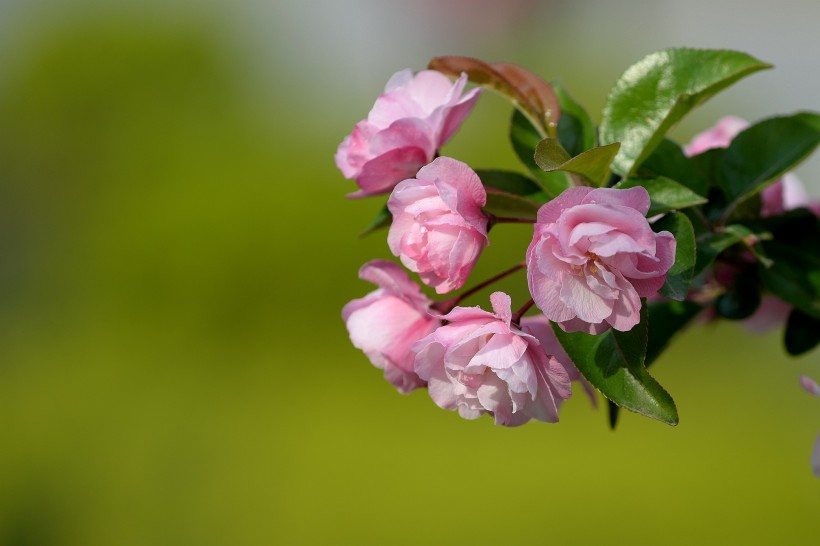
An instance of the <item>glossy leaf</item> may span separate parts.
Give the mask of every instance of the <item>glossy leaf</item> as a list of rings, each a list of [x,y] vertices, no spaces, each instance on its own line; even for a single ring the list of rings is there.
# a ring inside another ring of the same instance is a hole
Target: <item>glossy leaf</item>
[[[696,246],[694,230],[688,218],[683,213],[671,213],[662,218],[651,226],[655,232],[668,231],[676,238],[676,251],[675,262],[668,272],[666,281],[659,292],[670,299],[681,301],[686,298],[693,275],[696,262]]]
[[[653,216],[674,210],[678,210],[705,203],[707,199],[674,180],[663,177],[649,179],[629,179],[616,184],[615,188],[624,189],[641,186],[647,190],[650,196],[650,208],[646,216]]]
[[[689,301],[661,301],[650,303],[648,307],[649,326],[647,350],[645,364],[647,368],[653,364],[666,348],[674,336],[686,328],[689,324],[703,309],[702,305]]]
[[[557,139],[546,138],[540,141],[535,147],[535,163],[546,172],[565,171],[582,176],[594,186],[601,187],[608,179],[610,171],[609,167],[620,145],[616,143],[590,149],[574,157],[570,157]]]
[[[677,181],[699,195],[706,195],[708,190],[706,181],[701,176],[690,158],[686,156],[679,145],[668,139],[663,139],[652,153],[641,165],[638,171],[638,176],[649,178],[666,177]]]
[[[721,188],[729,201],[738,201],[761,190],[769,183],[796,166],[813,152],[820,142],[820,115],[812,113],[799,113],[794,115],[768,119],[751,126],[737,135],[723,155],[720,162],[719,183]]]
[[[520,111],[514,110],[510,126],[510,139],[515,153],[533,176],[535,181],[549,198],[554,198],[571,185],[568,175],[562,172],[544,172],[535,162],[534,157],[535,147],[542,138]]]
[[[390,226],[392,222],[392,216],[386,204],[384,206],[377,214],[366,229],[358,235],[360,238],[364,237],[383,228],[386,228]]]
[[[790,314],[788,318],[784,334],[784,344],[787,351],[790,355],[797,356],[812,350],[820,343],[820,318],[813,317],[805,313],[798,309],[794,309]]]
[[[557,96],[550,85],[538,76],[514,64],[501,62],[489,63],[474,58],[461,56],[444,56],[433,58],[428,65],[430,69],[436,70],[453,77],[459,77],[461,73],[466,73],[471,82],[493,89],[510,100],[526,116],[542,137],[555,134],[560,115],[560,109]]]
[[[526,197],[544,203],[550,199],[542,190],[536,182],[529,178],[521,174],[509,171],[485,169],[477,169],[476,172],[485,188],[490,189],[494,189],[512,194]]]
[[[672,48],[651,54],[628,69],[617,82],[610,93],[604,108],[600,130],[600,141],[604,143],[621,142],[622,146],[613,164],[613,170],[628,178],[660,143],[669,129],[689,111],[721,90],[747,75],[770,66],[744,53],[726,50],[702,50],[683,48]]]
[[[587,111],[578,103],[574,100],[560,83],[553,81],[552,85],[558,99],[561,110],[561,117],[558,124],[558,138],[566,150],[572,155],[577,155],[597,145],[597,131]]]
[[[628,332],[610,330],[597,336],[580,332],[566,333],[553,323],[553,328],[559,341],[579,370],[592,385],[618,406],[672,425],[678,424],[678,415],[673,399],[647,371],[644,364],[647,347],[648,325],[648,311],[644,300],[641,313],[641,322]]]

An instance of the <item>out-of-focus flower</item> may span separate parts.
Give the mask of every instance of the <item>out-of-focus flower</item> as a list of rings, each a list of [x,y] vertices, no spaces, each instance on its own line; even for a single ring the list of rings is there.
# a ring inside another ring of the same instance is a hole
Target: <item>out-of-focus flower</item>
[[[798,177],[792,173],[785,173],[783,176],[767,187],[761,193],[761,217],[775,216],[796,208],[806,207],[820,217],[820,202],[812,201]],[[744,119],[734,116],[727,116],[722,118],[711,128],[696,135],[684,149],[686,155],[690,156],[699,154],[709,149],[728,147],[735,136],[748,127],[749,123]],[[792,309],[791,305],[770,294],[764,294],[758,308],[753,315],[743,322],[744,326],[754,332],[763,333],[773,329],[784,323]],[[732,281],[732,277],[722,279],[725,285]]]
[[[467,308],[457,307],[443,317],[448,323],[416,343],[412,350],[416,353],[415,372],[428,383],[428,390],[433,401],[443,409],[457,410],[461,416],[468,419],[474,419],[485,413],[492,414],[497,425],[518,426],[532,419],[557,423],[559,403],[571,395],[570,378],[563,365],[553,357],[547,356],[536,337],[524,332],[511,322],[510,296],[496,291],[490,298],[494,313],[489,313],[477,307]]]
[[[486,203],[486,193],[476,173],[463,162],[441,156],[420,170],[415,178],[406,180],[397,185],[388,201],[388,207],[393,217],[388,236],[388,244],[392,253],[397,256],[408,269],[418,273],[424,283],[435,288],[437,293],[442,294],[462,287],[473,268],[481,252],[488,244],[487,232],[488,218],[481,209]]]
[[[351,301],[343,308],[342,315],[354,346],[362,350],[376,367],[383,369],[385,378],[401,392],[406,393],[427,384],[414,373],[413,363],[415,355],[410,351],[412,344],[436,329],[440,324],[439,320],[428,314],[432,302],[397,264],[382,260],[374,260],[364,265],[359,272],[359,277],[381,287],[363,298]]]
[[[800,207],[807,207],[820,216],[820,203],[811,200],[799,178],[792,173],[787,173],[763,190],[761,194],[761,215],[765,217],[781,214],[789,210]],[[711,149],[728,147],[735,136],[748,127],[749,123],[744,119],[734,116],[725,116],[718,121],[715,126],[696,135],[688,145],[684,147],[684,151],[687,156],[697,155]]]
[[[816,477],[820,478],[820,435],[819,433],[813,446],[810,459],[813,472]],[[800,385],[809,393],[817,397],[820,397],[820,386],[812,379],[806,376],[800,376]]]
[[[642,186],[623,190],[604,188],[572,187],[540,208],[534,230],[534,237],[527,251],[527,263],[529,288],[535,302],[547,318],[557,323],[565,331],[581,331],[597,334],[611,327],[627,332],[640,321],[641,297],[650,297],[662,287],[675,258],[676,241],[672,234],[665,231],[654,234],[645,216],[650,204],[648,192]]]
[[[470,112],[481,91],[478,87],[462,95],[468,77],[464,74],[453,83],[444,75],[436,71],[424,70],[415,75],[408,69],[394,74],[387,83],[385,90],[377,99],[367,118],[359,122],[338,148],[335,158],[336,164],[346,178],[355,180],[361,189],[350,197],[358,197],[389,193],[397,183],[415,175],[419,168],[431,161],[440,147],[450,139]]]

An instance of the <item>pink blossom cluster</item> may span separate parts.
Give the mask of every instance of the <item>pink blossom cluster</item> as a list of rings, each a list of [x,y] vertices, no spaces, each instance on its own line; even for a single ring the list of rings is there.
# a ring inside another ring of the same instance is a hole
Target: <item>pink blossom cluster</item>
[[[643,187],[624,189],[572,187],[541,207],[534,223],[533,238],[525,257],[531,301],[513,313],[510,295],[496,291],[490,297],[492,312],[457,304],[474,290],[438,303],[428,298],[399,265],[377,259],[363,266],[359,276],[380,288],[347,304],[342,312],[352,341],[401,393],[426,387],[433,402],[470,420],[489,413],[498,425],[517,426],[532,419],[556,423],[560,405],[571,396],[571,381],[579,380],[589,388],[558,342],[549,321],[568,332],[602,333],[610,328],[627,332],[640,321],[641,298],[652,296],[662,287],[675,258],[676,241],[670,232],[654,233],[646,217],[651,200]],[[345,176],[355,180],[361,189],[353,197],[391,192],[387,203],[392,219],[387,242],[391,253],[439,295],[463,288],[488,242],[488,230],[500,220],[486,211],[487,193],[477,173],[463,162],[439,154],[441,147],[453,136],[475,104],[480,90],[464,91],[465,73],[452,84],[443,74],[427,70],[414,75],[405,70],[393,76],[365,120],[359,122],[338,148],[335,162]],[[522,317],[534,305],[544,313],[536,317]]]

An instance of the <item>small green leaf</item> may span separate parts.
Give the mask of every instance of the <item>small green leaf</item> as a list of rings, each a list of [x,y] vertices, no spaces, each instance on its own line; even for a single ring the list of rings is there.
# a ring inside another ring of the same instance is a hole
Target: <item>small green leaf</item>
[[[502,170],[478,169],[475,171],[482,183],[488,190],[493,189],[516,195],[523,196],[542,203],[548,202],[549,198],[541,189],[539,185],[531,179],[518,173]]]
[[[646,302],[642,301],[641,322],[628,332],[610,330],[597,336],[580,332],[566,333],[553,323],[553,329],[560,343],[579,370],[590,383],[610,400],[619,406],[674,426],[678,423],[678,415],[673,399],[649,374],[644,365],[647,347],[648,315]]]
[[[706,203],[707,199],[674,180],[663,177],[649,179],[631,179],[619,182],[614,188],[625,189],[640,186],[644,187],[649,193],[651,202],[647,217]]]
[[[737,135],[723,155],[720,162],[719,183],[729,202],[736,202],[760,191],[769,183],[796,166],[813,152],[820,142],[820,115],[813,113],[799,113],[795,115],[771,118],[751,126]]]
[[[553,198],[561,193],[571,185],[568,175],[562,172],[545,172],[538,167],[534,160],[535,147],[542,138],[525,116],[519,110],[514,110],[511,120],[510,129],[510,139],[515,153],[533,176],[535,181],[548,197]]]
[[[551,83],[558,98],[561,111],[561,117],[558,124],[558,138],[566,150],[572,155],[577,155],[597,145],[597,133],[594,125],[588,113],[579,103],[574,100],[560,83],[553,81]]]
[[[429,68],[457,78],[462,73],[466,73],[471,82],[490,88],[507,98],[526,116],[542,137],[555,134],[560,115],[558,99],[550,85],[538,76],[514,64],[501,62],[489,63],[471,57],[455,56],[434,57],[429,64]]]
[[[732,246],[745,240],[749,241],[761,239],[770,238],[769,232],[764,232],[757,234],[745,226],[737,224],[732,224],[724,228],[718,232],[708,232],[698,236],[696,240],[697,246],[697,255],[696,264],[694,270],[694,275],[698,275],[709,266],[720,253]],[[750,242],[746,246],[752,246]]]
[[[540,203],[524,197],[513,194],[500,191],[493,188],[487,188],[487,200],[484,210],[496,216],[506,217],[510,216],[518,218],[528,218],[535,219],[537,216],[537,212],[541,205]]]
[[[676,249],[675,262],[668,272],[666,281],[659,292],[670,299],[681,301],[686,298],[693,275],[696,262],[696,247],[694,230],[690,221],[684,214],[675,212],[667,215],[652,225],[653,230],[657,232],[668,231],[676,238]]]
[[[684,153],[680,146],[666,137],[641,165],[638,171],[638,176],[649,178],[666,177],[677,181],[699,195],[707,195],[708,190],[706,181],[700,175],[691,160]]]
[[[784,345],[789,355],[797,356],[812,350],[820,343],[820,319],[811,316],[798,309],[794,309],[790,314],[787,321],[784,336]]]
[[[620,145],[616,143],[590,149],[574,157],[570,157],[557,139],[546,138],[540,141],[536,146],[534,155],[536,164],[546,172],[565,171],[582,176],[594,186],[600,187],[606,183],[610,174],[609,166],[618,150]]]
[[[383,208],[378,212],[376,216],[365,230],[358,235],[362,238],[376,231],[390,226],[392,222],[392,216],[386,204],[385,204]]]
[[[600,141],[604,143],[621,142],[622,146],[613,164],[613,170],[627,178],[633,174],[637,168],[657,147],[671,127],[693,108],[746,75],[771,66],[744,53],[726,50],[700,50],[684,48],[672,48],[651,54],[626,70],[610,92],[603,113],[600,129]]]

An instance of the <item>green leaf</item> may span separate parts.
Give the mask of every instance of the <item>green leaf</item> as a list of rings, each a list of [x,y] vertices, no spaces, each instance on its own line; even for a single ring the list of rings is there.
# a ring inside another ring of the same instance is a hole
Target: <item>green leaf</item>
[[[572,155],[577,155],[597,145],[597,135],[595,127],[587,111],[578,103],[574,100],[560,83],[553,81],[551,83],[558,98],[561,111],[561,117],[558,124],[558,138],[566,150]]]
[[[537,216],[537,212],[541,205],[540,203],[521,196],[496,190],[492,188],[487,188],[487,200],[484,210],[496,216],[505,217],[528,218],[535,219]]]
[[[487,190],[494,189],[508,193],[525,197],[543,203],[547,202],[549,198],[542,190],[538,184],[531,179],[518,173],[508,171],[487,169],[476,169],[476,173]]]
[[[570,157],[557,139],[546,138],[537,143],[535,150],[535,163],[546,172],[565,171],[582,176],[594,186],[600,187],[606,183],[610,172],[609,167],[621,144],[615,143],[590,149],[574,157]]]
[[[733,281],[715,301],[715,310],[719,316],[732,320],[741,320],[752,316],[759,306],[761,301],[760,289],[757,277],[753,269],[736,275]]]
[[[752,243],[762,239],[772,238],[770,233],[764,232],[757,233],[751,230],[747,227],[739,224],[733,224],[725,227],[720,232],[707,232],[697,237],[696,242],[697,255],[696,264],[694,270],[694,275],[698,275],[709,266],[720,253],[734,245],[746,241],[747,247],[752,248],[756,245]]]
[[[603,143],[621,142],[622,146],[613,163],[613,170],[627,178],[634,173],[638,166],[654,151],[670,128],[693,108],[746,75],[771,66],[744,53],[726,50],[700,50],[684,48],[672,48],[651,54],[625,71],[610,93],[603,111],[599,140]]]
[[[784,345],[789,355],[797,356],[812,350],[820,343],[820,319],[811,316],[798,309],[794,309],[790,314],[787,321],[784,336]]]
[[[820,318],[820,257],[817,253],[809,254],[802,249],[785,241],[777,240],[761,242],[766,255],[772,260],[772,265],[768,267],[757,267],[760,277],[765,287],[775,295],[811,316],[815,318]]]
[[[707,199],[674,180],[663,177],[650,179],[630,179],[619,182],[614,188],[625,189],[640,186],[644,187],[649,193],[651,202],[647,217],[706,203]]]
[[[641,322],[628,332],[621,332],[613,329],[597,336],[580,332],[566,333],[553,323],[553,329],[562,346],[581,373],[597,389],[618,406],[672,425],[678,424],[678,415],[673,399],[647,371],[644,365],[644,360],[647,348],[648,316],[646,302],[642,301]]]
[[[549,198],[554,198],[571,185],[568,175],[562,172],[545,172],[538,167],[534,160],[535,147],[542,138],[529,121],[518,110],[514,110],[511,120],[510,129],[510,139],[515,153],[530,172],[539,186]]]
[[[813,113],[799,113],[795,115],[771,118],[751,126],[737,135],[721,158],[719,176],[720,187],[729,201],[739,201],[762,190],[765,186],[796,166],[813,152],[820,142],[820,115]]]
[[[376,216],[365,230],[358,235],[362,238],[376,231],[390,226],[392,222],[392,216],[386,204],[385,204],[383,208],[378,212]]]
[[[801,208],[789,211],[784,214],[763,219],[757,224],[752,225],[753,230],[766,231],[770,240],[763,240],[759,245],[765,255],[771,262],[770,267],[762,264],[757,268],[760,278],[766,288],[783,300],[790,303],[807,314],[820,319],[820,253],[818,253],[818,241],[820,241],[820,219],[807,209]]]
[[[684,329],[697,315],[704,308],[699,304],[689,301],[662,301],[650,303],[648,307],[649,326],[647,350],[645,364],[647,368],[652,365],[668,345],[673,337]]]
[[[666,281],[659,292],[670,299],[681,301],[686,298],[693,275],[696,262],[696,247],[694,230],[690,221],[684,214],[675,212],[667,215],[652,225],[653,230],[657,232],[668,231],[676,238],[676,249],[675,262],[668,272]]]
[[[649,368],[667,347],[672,339],[680,332],[684,330],[689,324],[703,309],[702,305],[689,301],[659,301],[648,304],[649,326],[645,367]],[[619,413],[619,407],[609,400],[608,411],[610,428],[615,429]]]
[[[648,178],[666,177],[677,181],[699,195],[707,195],[708,188],[706,182],[701,176],[690,159],[684,153],[680,146],[666,137],[641,165],[637,175]]]
[[[501,62],[489,63],[471,57],[455,56],[434,57],[429,64],[429,68],[456,78],[466,72],[470,81],[494,90],[510,100],[529,120],[541,136],[555,135],[560,116],[560,109],[558,99],[550,84],[534,74],[514,64]]]

